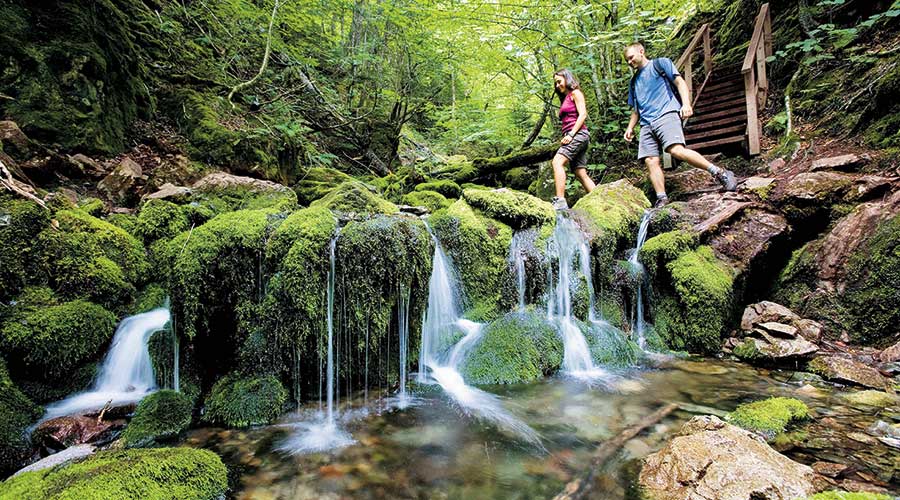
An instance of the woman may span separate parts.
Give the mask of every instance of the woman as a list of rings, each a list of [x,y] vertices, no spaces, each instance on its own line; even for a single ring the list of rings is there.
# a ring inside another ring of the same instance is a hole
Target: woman
[[[562,125],[563,136],[561,140],[561,145],[552,161],[556,194],[552,201],[553,207],[557,210],[569,209],[565,199],[566,163],[570,165],[575,175],[589,194],[596,186],[587,173],[587,151],[590,139],[588,129],[584,126],[587,115],[584,95],[576,78],[568,69],[561,69],[554,74],[555,89],[560,101],[559,117]]]

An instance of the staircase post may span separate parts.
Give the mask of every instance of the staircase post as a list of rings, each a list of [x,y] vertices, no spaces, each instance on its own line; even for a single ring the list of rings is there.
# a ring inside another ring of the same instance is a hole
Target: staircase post
[[[747,130],[748,148],[750,155],[758,155],[760,152],[760,134],[761,130],[758,118],[757,97],[757,85],[754,71],[744,73],[745,92],[747,115]]]
[[[704,64],[707,76],[712,73],[712,53],[710,35],[708,25],[703,35],[704,53]]]

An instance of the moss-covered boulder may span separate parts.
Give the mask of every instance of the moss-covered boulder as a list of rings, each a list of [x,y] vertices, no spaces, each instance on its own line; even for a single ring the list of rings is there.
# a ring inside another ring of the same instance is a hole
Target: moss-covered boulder
[[[218,456],[211,451],[189,448],[157,448],[100,452],[82,461],[74,462],[47,469],[23,473],[0,484],[0,498],[14,498],[24,500],[115,500],[127,498],[139,498],[149,500],[179,499],[190,500],[212,500],[223,496],[227,488],[227,469]]]
[[[792,398],[774,397],[767,399],[743,404],[726,416],[726,421],[743,428],[763,435],[770,439],[785,430],[789,424],[809,418],[809,409],[803,402]]]
[[[441,243],[454,263],[461,279],[469,318],[477,320],[495,317],[498,312],[498,304],[501,298],[501,283],[508,278],[509,268],[507,262],[512,233],[512,229],[504,223],[489,218],[476,212],[465,200],[458,200],[447,209],[434,214],[431,218],[430,222]]]
[[[676,230],[657,235],[647,240],[641,249],[639,258],[651,279],[655,278],[660,271],[670,262],[674,260],[683,253],[693,250],[698,246],[698,237],[694,232],[683,230]]]
[[[461,372],[467,383],[482,384],[507,384],[527,382],[555,373],[561,365],[563,356],[563,346],[562,339],[554,326],[546,321],[545,316],[535,313],[510,313],[484,326],[482,337],[469,353],[461,367]]]
[[[804,500],[890,500],[895,497],[886,494],[882,494],[865,492],[851,492],[832,490],[833,491],[822,492],[808,497]]]
[[[181,206],[165,200],[151,199],[142,205],[138,214],[134,230],[136,236],[148,244],[160,239],[169,239],[190,228],[191,222],[187,212]]]
[[[0,476],[5,476],[22,466],[24,461],[31,452],[30,443],[26,435],[26,429],[42,415],[42,409],[31,401],[16,387],[10,378],[5,362],[0,357]]]
[[[900,399],[897,395],[888,393],[883,391],[869,390],[864,390],[843,394],[842,397],[850,404],[856,406],[861,406],[875,408],[886,408],[900,403]]]
[[[287,397],[287,392],[279,380],[272,376],[245,378],[238,374],[232,373],[216,382],[206,399],[203,420],[213,424],[231,427],[245,427],[272,423],[282,413]]]
[[[650,202],[642,192],[625,180],[620,180],[615,182],[598,186],[590,193],[579,200],[571,209],[583,214],[588,223],[588,229],[592,231],[593,238],[602,238],[612,240],[614,244],[623,239],[634,239],[636,233],[635,229],[646,209],[650,208]]]
[[[438,193],[447,198],[451,198],[458,199],[462,194],[462,188],[454,181],[444,179],[446,180],[434,180],[416,185],[415,191],[433,191]]]
[[[382,198],[365,184],[358,181],[348,181],[341,184],[326,195],[312,203],[310,207],[325,207],[335,212],[347,214],[396,214],[399,210],[396,205]]]
[[[33,202],[14,198],[6,194],[0,194],[0,267],[0,302],[6,301],[20,292],[26,285],[46,282],[46,276],[37,247],[37,237],[45,228],[49,227],[51,219],[49,211]]]
[[[297,207],[297,196],[295,192],[283,185],[275,182],[249,177],[230,174],[223,172],[214,172],[205,176],[193,184],[191,199],[193,203],[210,208],[216,214],[236,210],[253,210],[269,208],[279,212],[290,211]]]
[[[491,218],[502,222],[516,229],[540,225],[552,222],[555,216],[555,212],[550,204],[528,194],[503,188],[492,190],[467,189],[463,191],[463,198],[472,206]]]
[[[732,313],[733,271],[716,257],[710,247],[702,246],[697,249],[684,253],[666,265],[666,277],[660,280],[669,284],[658,292],[654,318],[656,330],[668,344],[670,348],[710,353],[719,350],[720,338]]]
[[[299,179],[292,189],[297,193],[298,202],[303,205],[306,206],[328,194],[332,189],[345,182],[354,180],[353,178],[342,172],[334,169],[322,167],[314,167],[307,170],[301,174]]]
[[[161,390],[144,398],[137,406],[133,417],[126,428],[121,437],[127,447],[143,447],[159,442],[174,438],[189,426],[191,422],[193,403],[189,396],[172,390]]]
[[[88,362],[97,359],[112,336],[116,325],[116,316],[99,305],[82,300],[77,300],[47,307],[39,307],[26,311],[4,324],[0,333],[0,345],[10,357],[10,369],[17,378],[34,379],[46,381],[64,381],[72,376],[76,369]]]
[[[626,367],[635,365],[641,357],[642,351],[636,343],[625,336],[623,332],[606,324],[583,323],[579,322],[578,325],[584,336],[590,350],[592,359],[595,364],[608,367]],[[651,342],[651,347],[659,347]],[[648,332],[647,337],[652,337]]]
[[[401,200],[402,204],[413,206],[419,206],[424,207],[433,212],[449,207],[453,202],[449,200],[443,195],[434,191],[423,190],[408,193],[403,196]]]

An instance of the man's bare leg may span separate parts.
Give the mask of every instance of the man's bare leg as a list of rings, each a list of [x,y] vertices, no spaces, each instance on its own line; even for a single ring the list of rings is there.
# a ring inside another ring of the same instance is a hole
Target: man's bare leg
[[[574,172],[577,178],[585,189],[588,194],[596,187],[595,184],[588,174],[586,168],[579,168]]]
[[[651,184],[656,194],[656,201],[653,207],[659,207],[665,205],[668,201],[665,189],[665,185],[664,176],[661,164],[660,157],[656,156],[654,157],[646,157],[644,160],[647,167],[651,183]]]

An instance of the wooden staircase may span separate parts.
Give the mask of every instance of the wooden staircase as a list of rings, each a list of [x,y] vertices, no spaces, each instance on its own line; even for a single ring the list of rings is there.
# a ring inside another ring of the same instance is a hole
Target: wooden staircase
[[[709,25],[705,24],[698,29],[676,65],[687,83],[695,114],[685,122],[685,139],[687,147],[703,154],[710,154],[741,146],[750,155],[760,154],[761,125],[757,110],[765,104],[767,89],[766,66],[765,58],[772,54],[771,22],[768,3],[762,5],[756,19],[754,31],[741,67],[714,68]],[[702,75],[695,75],[693,69],[694,56],[703,53]],[[698,87],[695,79],[703,78]]]

